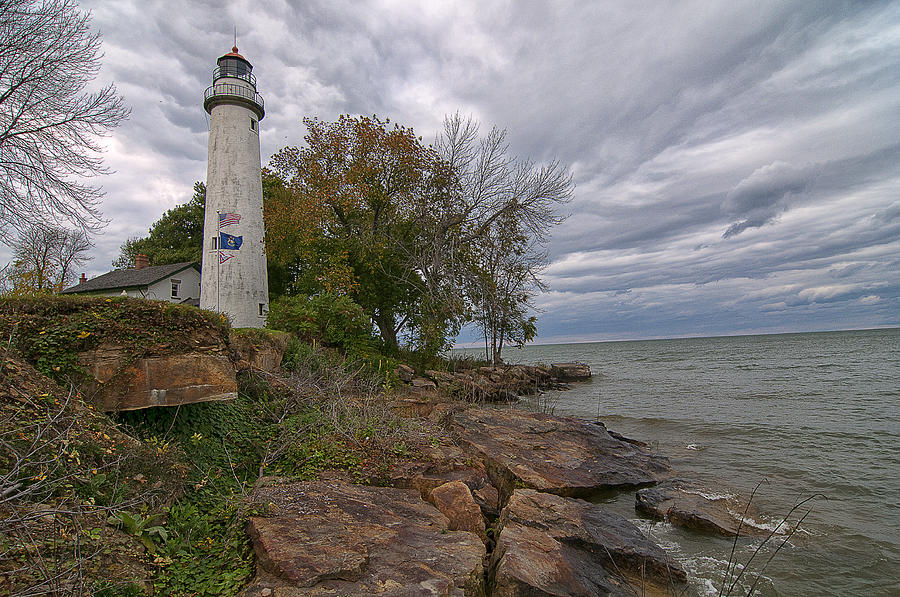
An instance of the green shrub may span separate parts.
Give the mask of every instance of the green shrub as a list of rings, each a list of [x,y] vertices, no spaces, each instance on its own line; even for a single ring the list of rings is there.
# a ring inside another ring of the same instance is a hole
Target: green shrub
[[[146,354],[170,354],[194,349],[194,334],[212,334],[224,339],[228,334],[228,324],[221,315],[184,305],[124,297],[72,296],[56,296],[0,298],[0,337],[12,340],[11,345],[39,371],[60,382],[72,379],[79,381],[85,374],[78,365],[78,353],[94,349],[105,343],[123,346],[134,357]]]
[[[324,293],[310,296],[304,295],[284,296],[271,303],[267,323],[269,328],[293,333],[299,338],[308,342],[318,341],[330,346],[343,349],[349,353],[372,350],[375,345],[372,322],[362,308],[347,296]]]
[[[311,374],[321,373],[330,368],[342,368],[344,357],[332,351],[325,350],[314,342],[310,343],[293,337],[289,342],[282,360],[282,368],[287,371],[294,372],[303,370]]]

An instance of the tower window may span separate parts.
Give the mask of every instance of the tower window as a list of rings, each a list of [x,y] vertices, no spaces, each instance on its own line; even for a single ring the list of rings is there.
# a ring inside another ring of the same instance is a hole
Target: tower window
[[[217,250],[218,246],[218,237],[213,237],[211,240],[211,244],[212,250]]]
[[[255,118],[250,118],[250,129],[258,132],[258,122]]]
[[[179,287],[181,283],[181,280],[175,279],[171,279],[171,298],[178,298],[179,294]]]
[[[259,315],[261,318],[264,314],[264,303],[260,303],[258,305]]]
[[[227,76],[244,76],[250,73],[247,64],[242,60],[234,58],[226,58],[219,61],[219,64]]]

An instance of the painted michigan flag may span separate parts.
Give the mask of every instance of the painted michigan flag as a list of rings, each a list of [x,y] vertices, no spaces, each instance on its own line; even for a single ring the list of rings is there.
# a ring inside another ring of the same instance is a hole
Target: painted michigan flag
[[[242,236],[235,236],[228,234],[224,233],[220,233],[220,240],[219,249],[237,250],[241,248],[242,242]]]

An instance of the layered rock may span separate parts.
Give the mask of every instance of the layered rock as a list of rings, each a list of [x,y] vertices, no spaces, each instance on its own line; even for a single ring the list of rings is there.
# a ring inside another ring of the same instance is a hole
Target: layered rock
[[[290,337],[288,333],[266,330],[254,329],[250,330],[232,331],[229,338],[229,344],[234,354],[236,367],[239,371],[248,370],[254,370],[274,373],[281,370],[281,363]]]
[[[584,381],[591,378],[591,371],[589,365],[581,363],[556,363],[551,365],[550,374],[562,382]]]
[[[437,387],[435,383],[431,380],[419,377],[416,377],[411,380],[410,385],[415,388],[420,389],[436,389]]]
[[[696,531],[734,537],[738,534],[745,536],[765,536],[769,531],[759,528],[746,519],[742,523],[742,513],[746,512],[750,518],[754,514],[746,503],[742,504],[734,497],[709,493],[696,484],[681,480],[672,480],[656,487],[643,489],[637,492],[635,498],[635,509],[639,512],[657,519],[666,520],[677,526]]]
[[[105,345],[97,349],[79,355],[80,364],[93,376],[93,381],[86,385],[83,392],[86,398],[105,411],[130,410],[158,406],[170,406],[198,402],[234,399],[238,393],[234,366],[223,350],[200,350],[196,352],[134,359],[120,346]]]
[[[414,379],[415,375],[415,370],[412,368],[404,364],[400,364],[395,372],[400,380],[406,383],[410,383]]]
[[[472,458],[463,452],[459,447],[451,445],[437,445],[433,446],[421,446],[420,451],[423,459],[396,462],[392,469],[391,484],[396,487],[416,489],[423,500],[429,500],[432,491],[439,486],[455,481],[463,482],[472,491],[479,490],[489,483],[487,473],[481,460]]]
[[[418,389],[438,389],[453,398],[466,401],[506,402],[515,401],[522,395],[528,395],[544,389],[560,389],[567,387],[551,374],[550,368],[541,366],[488,366],[453,373],[433,370],[424,370],[424,378],[416,376],[413,369],[405,365],[400,365],[396,371],[400,379]]]
[[[580,500],[520,489],[513,493],[501,517],[496,547],[492,555],[489,584],[491,595],[507,597],[549,595],[589,596],[598,595],[655,595],[684,594],[686,575],[682,568],[669,560],[663,550],[644,537],[638,528],[624,518],[604,510],[601,506]]]
[[[274,594],[284,597],[306,595],[400,595],[472,596],[484,594],[482,561],[486,548],[474,533],[448,530],[448,519],[432,506],[422,501],[417,491],[352,485],[345,483],[310,482],[260,488],[253,501],[268,506],[271,516],[250,518],[248,529],[257,556],[258,574],[242,594],[249,597]]]
[[[509,409],[505,410],[473,408],[454,414],[449,418],[462,446],[483,460],[492,483],[499,489],[502,503],[518,486],[569,497],[584,497],[603,490],[632,487],[651,484],[672,476],[672,470],[666,458],[652,454],[640,446],[612,437],[603,426],[575,419]]]

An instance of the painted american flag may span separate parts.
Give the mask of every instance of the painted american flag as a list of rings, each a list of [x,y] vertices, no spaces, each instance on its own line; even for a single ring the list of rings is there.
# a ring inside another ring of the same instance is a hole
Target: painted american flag
[[[219,213],[219,228],[239,223],[241,219],[241,215],[234,213]]]

